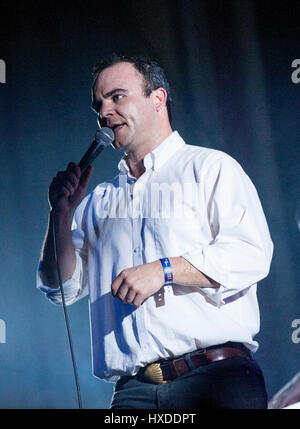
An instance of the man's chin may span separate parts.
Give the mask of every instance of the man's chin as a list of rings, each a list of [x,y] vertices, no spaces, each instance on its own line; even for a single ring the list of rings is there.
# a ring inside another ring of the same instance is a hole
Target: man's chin
[[[121,141],[117,139],[115,139],[113,143],[112,142],[112,147],[113,145],[114,149],[124,152],[126,152],[128,149],[128,144],[126,144],[126,142]]]

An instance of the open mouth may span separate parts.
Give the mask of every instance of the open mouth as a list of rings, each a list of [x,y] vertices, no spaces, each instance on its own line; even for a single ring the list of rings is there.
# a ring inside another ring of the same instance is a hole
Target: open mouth
[[[116,133],[122,129],[125,124],[125,123],[121,124],[117,124],[112,127],[113,132]]]

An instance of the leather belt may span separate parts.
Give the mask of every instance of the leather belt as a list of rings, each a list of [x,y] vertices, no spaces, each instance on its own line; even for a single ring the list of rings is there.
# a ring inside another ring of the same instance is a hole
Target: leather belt
[[[149,381],[158,384],[167,383],[178,377],[183,375],[196,368],[218,361],[237,356],[243,356],[252,357],[248,349],[240,343],[228,343],[229,345],[212,346],[206,349],[200,349],[198,350],[173,359],[157,361],[157,362],[147,365],[146,367],[141,369],[139,373]]]

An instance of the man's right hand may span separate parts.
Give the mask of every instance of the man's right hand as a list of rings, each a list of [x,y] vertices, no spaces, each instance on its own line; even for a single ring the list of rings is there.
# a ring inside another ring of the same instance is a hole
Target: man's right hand
[[[56,213],[67,213],[72,214],[73,212],[83,199],[85,195],[89,180],[93,170],[93,166],[89,166],[81,176],[80,166],[72,162],[68,164],[66,171],[59,171],[50,184],[48,197],[51,210]]]
[[[57,274],[57,266],[55,254],[53,235],[53,215],[56,215],[56,238],[59,251],[61,274],[62,282],[64,282],[72,277],[74,271],[76,266],[76,257],[72,237],[71,229],[73,213],[76,208],[81,202],[85,195],[89,180],[93,170],[90,165],[81,176],[80,167],[74,163],[70,163],[65,171],[58,172],[56,176],[53,180],[49,188],[49,203],[51,208],[46,236],[43,245],[40,264],[40,274],[44,285],[54,288],[58,286],[59,282]]]

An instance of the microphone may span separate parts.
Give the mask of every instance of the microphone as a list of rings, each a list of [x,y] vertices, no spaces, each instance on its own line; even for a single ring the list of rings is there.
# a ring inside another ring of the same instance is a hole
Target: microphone
[[[111,129],[107,127],[102,128],[97,130],[95,137],[93,141],[88,149],[80,161],[79,166],[81,170],[82,174],[87,168],[106,147],[113,143],[114,139],[114,134]]]

